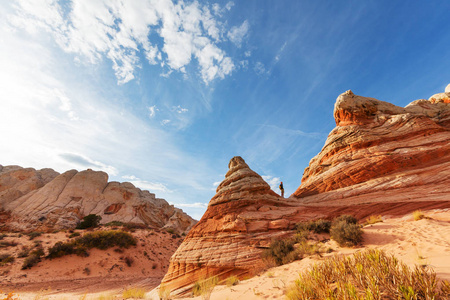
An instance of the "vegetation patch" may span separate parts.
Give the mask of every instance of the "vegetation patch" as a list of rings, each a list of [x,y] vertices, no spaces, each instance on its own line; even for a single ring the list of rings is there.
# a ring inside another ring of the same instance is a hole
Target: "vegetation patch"
[[[6,264],[14,262],[15,259],[14,256],[13,256],[9,254],[1,254],[0,257],[0,266],[6,265]]]
[[[298,224],[297,225],[297,232],[306,231],[310,231],[318,234],[323,233],[330,233],[331,223],[329,220],[319,219],[317,220],[306,222],[302,222]]]
[[[337,242],[341,247],[350,247],[358,245],[362,242],[362,235],[363,231],[357,223],[357,221],[353,216],[343,215],[333,220],[332,225],[330,231],[331,238]]]
[[[287,290],[287,298],[292,300],[315,299],[402,299],[447,299],[450,292],[450,285],[449,281],[442,281],[439,285],[435,272],[431,269],[417,266],[412,270],[405,264],[398,261],[395,257],[386,255],[382,250],[368,250],[356,253],[353,257],[340,257],[336,256],[329,258],[320,264],[316,264],[308,271],[301,273],[298,280]]]
[[[370,216],[365,220],[364,225],[368,225],[375,224],[381,222],[383,222],[382,216],[380,215],[372,215]]]
[[[49,249],[49,253],[46,257],[50,259],[66,255],[75,254],[81,256],[88,256],[89,254],[86,250],[93,248],[97,248],[103,250],[113,247],[127,248],[131,246],[135,246],[137,242],[133,236],[126,232],[109,230],[111,231],[98,231],[90,233],[87,233],[71,241],[63,243],[64,242],[59,242]]]
[[[425,218],[425,216],[421,210],[417,210],[413,212],[413,219],[416,221],[420,220]]]
[[[195,283],[192,291],[194,296],[199,296],[203,297],[201,298],[206,300],[210,299],[212,291],[213,291],[214,287],[218,284],[219,280],[217,276],[213,276],[206,279],[200,280]]]
[[[94,214],[89,214],[82,219],[84,220],[80,222],[76,228],[77,229],[85,229],[98,227],[100,220],[101,222],[102,217]]]
[[[146,292],[144,289],[140,288],[132,288],[124,291],[122,295],[123,299],[144,299],[145,297]]]
[[[33,239],[42,235],[42,232],[38,232],[34,231],[35,232],[31,232],[27,234],[26,234],[29,238],[29,240],[33,240]]]
[[[30,252],[29,255],[24,261],[21,268],[22,270],[29,269],[37,264],[41,261],[41,257],[44,256],[44,250],[40,247],[38,247],[38,248]]]
[[[226,285],[229,287],[237,285],[240,281],[239,281],[238,277],[237,277],[233,275],[233,276],[228,277],[226,280]]]

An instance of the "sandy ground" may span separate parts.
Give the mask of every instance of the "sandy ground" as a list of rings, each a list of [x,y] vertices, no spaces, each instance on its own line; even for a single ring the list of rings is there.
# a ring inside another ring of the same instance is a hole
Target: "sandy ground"
[[[298,273],[305,270],[314,263],[319,263],[326,257],[332,255],[350,255],[356,252],[369,248],[381,249],[388,253],[393,255],[411,267],[426,264],[432,266],[440,279],[450,280],[450,209],[424,212],[426,216],[432,218],[414,221],[411,213],[401,218],[389,218],[378,224],[364,226],[364,242],[361,248],[341,248],[334,241],[330,241],[325,244],[326,247],[332,247],[335,251],[322,257],[312,257],[281,266],[272,268],[257,276],[240,282],[236,285],[231,287],[220,285],[215,287],[211,296],[212,300],[243,299],[247,300],[260,299],[284,299],[285,290],[298,278]],[[148,298],[154,299],[155,291],[148,293]],[[189,299],[201,300],[200,296]]]
[[[308,258],[285,265],[269,269],[252,278],[240,281],[237,285],[230,287],[223,285],[216,286],[211,297],[212,300],[241,299],[249,300],[256,299],[283,299],[286,287],[292,284],[298,277],[298,273],[307,269],[310,265],[321,261],[326,257],[332,255],[350,255],[356,252],[369,248],[381,249],[388,253],[393,255],[410,266],[426,264],[432,266],[440,279],[450,280],[450,209],[424,212],[429,219],[414,221],[411,214],[398,218],[384,218],[383,222],[364,226],[364,242],[361,247],[353,248],[341,248],[333,241],[328,241],[324,246],[334,248],[334,253]],[[149,291],[147,299],[154,299],[157,294],[156,290],[150,290],[158,284],[167,269],[167,265],[160,267],[155,271],[143,259],[139,259],[140,251],[160,248],[164,249],[164,244],[169,242],[170,234],[155,233],[151,240],[145,239],[148,233],[142,232],[138,234],[144,241],[133,250],[129,251],[128,255],[135,255],[136,266],[126,267],[121,261],[119,255],[112,250],[91,252],[92,261],[79,259],[75,257],[58,262],[55,260],[44,263],[35,270],[29,270],[26,277],[20,278],[23,273],[10,275],[11,280],[20,279],[15,285],[8,284],[7,287],[15,287],[20,299],[122,299],[121,294],[124,289],[131,287],[141,287]],[[91,268],[91,275],[83,279],[82,267],[89,264]],[[66,278],[60,282],[55,279],[65,273],[71,273],[74,279],[70,281]],[[115,275],[107,274],[114,264],[122,266],[122,271],[116,267]],[[45,278],[44,283],[34,283],[40,278]],[[3,290],[4,277],[1,277]],[[167,255],[173,249],[167,249]],[[195,297],[190,299],[201,299],[201,297]],[[101,268],[101,260],[105,266]],[[67,264],[72,265],[68,270]]]
[[[168,268],[169,260],[171,256],[182,242],[181,238],[161,230],[137,230],[131,234],[138,240],[137,246],[126,249],[111,248],[107,250],[91,249],[89,257],[82,257],[71,255],[51,260],[45,259],[29,270],[21,270],[22,265],[25,258],[17,258],[18,253],[25,247],[31,248],[36,241],[40,241],[43,247],[47,249],[59,241],[68,241],[69,232],[62,232],[42,235],[32,240],[26,235],[15,233],[8,233],[0,242],[15,242],[17,246],[4,247],[0,248],[0,254],[11,254],[16,257],[14,263],[10,263],[0,266],[0,290],[4,292],[14,291],[22,299],[78,299],[88,295],[95,300],[101,295],[121,294],[123,290],[134,287],[144,288],[146,290],[152,289],[159,284]],[[82,234],[85,232],[76,230]]]

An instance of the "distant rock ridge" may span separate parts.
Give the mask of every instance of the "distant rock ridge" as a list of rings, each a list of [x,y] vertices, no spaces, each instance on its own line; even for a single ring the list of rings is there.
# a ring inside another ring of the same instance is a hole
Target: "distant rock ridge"
[[[113,221],[145,224],[158,228],[170,229],[180,233],[187,232],[197,222],[181,210],[167,203],[164,199],[156,198],[154,194],[136,187],[130,183],[108,182],[108,176],[105,172],[89,170],[81,171],[71,170],[61,174],[51,169],[36,170],[32,168],[24,168],[17,166],[0,166],[0,207],[8,216],[7,222],[0,225],[0,229],[21,230],[50,230],[75,227],[83,217],[89,214],[96,214],[102,217],[101,224]]]
[[[354,95],[350,90],[338,97],[334,112],[337,127],[331,132],[322,150],[310,163],[303,176],[301,185],[290,198],[285,199],[270,190],[270,186],[239,157],[232,158],[229,164],[229,170],[200,221],[193,227],[183,242],[171,258],[169,269],[162,282],[163,286],[172,292],[171,296],[189,296],[194,283],[200,279],[217,275],[221,280],[233,275],[241,277],[254,274],[262,264],[261,253],[273,239],[282,239],[293,235],[296,222],[321,218],[331,219],[342,214],[350,214],[359,219],[378,214],[395,216],[404,215],[418,209],[450,209],[450,92],[434,95],[428,100],[418,100],[403,108],[379,100]]]

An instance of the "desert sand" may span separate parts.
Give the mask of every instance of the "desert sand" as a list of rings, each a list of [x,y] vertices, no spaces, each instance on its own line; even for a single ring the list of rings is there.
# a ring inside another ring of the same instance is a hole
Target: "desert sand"
[[[2,275],[1,290],[6,291],[16,290],[15,295],[22,299],[122,299],[122,291],[132,287],[139,287],[148,291],[146,299],[158,299],[156,289],[152,290],[159,283],[167,269],[168,257],[164,257],[166,264],[152,270],[153,262],[142,255],[143,251],[151,251],[153,245],[166,250],[163,254],[155,253],[155,257],[167,255],[174,251],[169,242],[172,237],[166,233],[156,232],[150,235],[147,231],[136,232],[140,242],[136,248],[127,250],[123,253],[117,253],[112,249],[105,251],[91,249],[91,255],[86,258],[72,256],[49,261],[45,260],[36,267],[26,271],[18,270],[20,266],[14,266],[7,275]],[[450,208],[423,212],[427,218],[415,221],[411,213],[402,217],[383,216],[383,222],[364,226],[364,242],[360,247],[350,248],[339,247],[333,240],[326,241],[323,247],[331,247],[334,251],[321,257],[315,256],[263,271],[255,277],[243,280],[234,286],[219,285],[214,288],[211,298],[215,300],[238,299],[283,299],[286,288],[298,278],[298,273],[332,255],[349,255],[368,248],[382,249],[387,253],[393,255],[411,267],[415,265],[429,265],[434,269],[439,279],[450,280]],[[53,243],[59,238],[65,238],[64,233],[50,235],[53,240],[46,240],[47,236],[42,236],[43,243]],[[134,257],[134,264],[128,268],[120,258],[125,255]],[[82,272],[87,265],[92,273],[88,276]],[[201,299],[201,296],[190,299]],[[26,239],[18,241],[25,243]],[[174,239],[175,244],[180,242]]]

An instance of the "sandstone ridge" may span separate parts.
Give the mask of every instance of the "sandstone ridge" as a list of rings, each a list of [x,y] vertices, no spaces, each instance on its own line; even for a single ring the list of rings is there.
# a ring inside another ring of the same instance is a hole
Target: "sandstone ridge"
[[[308,203],[326,202],[330,200],[347,199],[347,204],[352,203],[351,196],[357,196],[356,203],[361,203],[361,195],[372,194],[369,198],[375,200],[380,197],[385,199],[387,190],[392,201],[413,200],[438,200],[449,199],[450,187],[448,183],[450,172],[450,92],[435,94],[428,100],[423,99],[414,101],[404,108],[371,98],[354,95],[350,90],[337,97],[334,114],[337,127],[331,131],[321,152],[313,158],[304,172],[301,185],[292,196],[301,198]]]
[[[170,229],[180,233],[186,232],[197,222],[181,210],[167,203],[164,199],[156,198],[154,194],[136,187],[130,183],[108,182],[108,176],[105,172],[89,170],[81,171],[71,170],[60,174],[51,169],[36,170],[32,168],[24,168],[17,166],[0,166],[0,207],[3,216],[2,229],[27,231],[34,230],[41,230],[46,231],[67,228],[74,228],[85,215],[96,214],[102,217],[101,224],[113,221],[120,221],[126,223],[146,224],[152,227]]]

